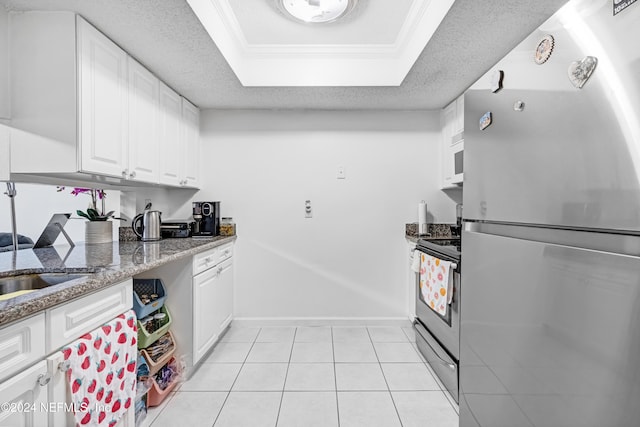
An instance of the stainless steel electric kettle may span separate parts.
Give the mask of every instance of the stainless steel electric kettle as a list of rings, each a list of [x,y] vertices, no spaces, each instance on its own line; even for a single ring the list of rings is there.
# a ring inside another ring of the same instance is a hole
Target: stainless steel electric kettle
[[[150,202],[145,208],[144,212],[134,217],[132,224],[132,228],[135,234],[143,241],[154,241],[161,240],[161,211],[154,211],[150,210],[151,206]]]

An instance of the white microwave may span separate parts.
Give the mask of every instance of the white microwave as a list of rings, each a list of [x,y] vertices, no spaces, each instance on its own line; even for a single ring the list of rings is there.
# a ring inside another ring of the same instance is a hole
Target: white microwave
[[[463,164],[464,142],[464,134],[460,133],[452,137],[451,148],[452,155],[450,160],[453,161],[453,173],[451,181],[452,184],[463,184]]]

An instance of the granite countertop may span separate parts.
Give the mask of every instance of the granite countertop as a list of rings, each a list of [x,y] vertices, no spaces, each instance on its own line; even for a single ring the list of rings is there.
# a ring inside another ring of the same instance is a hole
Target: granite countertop
[[[55,273],[86,273],[87,275],[62,283],[37,290],[0,302],[0,327],[59,304],[106,287],[146,271],[168,263],[236,240],[236,236],[219,236],[211,238],[198,238],[166,239],[156,242],[118,242],[90,245],[78,245],[72,248],[67,246],[20,250],[16,252],[0,253],[0,278],[22,274]]]

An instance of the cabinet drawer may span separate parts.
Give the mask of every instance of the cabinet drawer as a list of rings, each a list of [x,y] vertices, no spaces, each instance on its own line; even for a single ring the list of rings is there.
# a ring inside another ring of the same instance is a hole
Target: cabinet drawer
[[[193,274],[194,276],[210,268],[227,259],[232,257],[233,253],[233,243],[228,243],[201,253],[194,256],[193,263]]]
[[[54,351],[86,333],[96,328],[120,314],[132,308],[133,291],[132,278],[90,295],[80,298],[69,303],[53,309],[48,312],[47,332],[50,339],[46,353]]]
[[[46,355],[45,346],[45,314],[41,313],[37,315],[4,328],[0,330],[0,381],[9,377],[25,367],[42,358]]]

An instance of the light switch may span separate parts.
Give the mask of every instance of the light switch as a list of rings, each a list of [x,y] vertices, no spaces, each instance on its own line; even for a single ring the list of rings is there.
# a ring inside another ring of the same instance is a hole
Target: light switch
[[[346,171],[344,166],[338,166],[337,171],[337,179],[345,179],[346,177]]]

